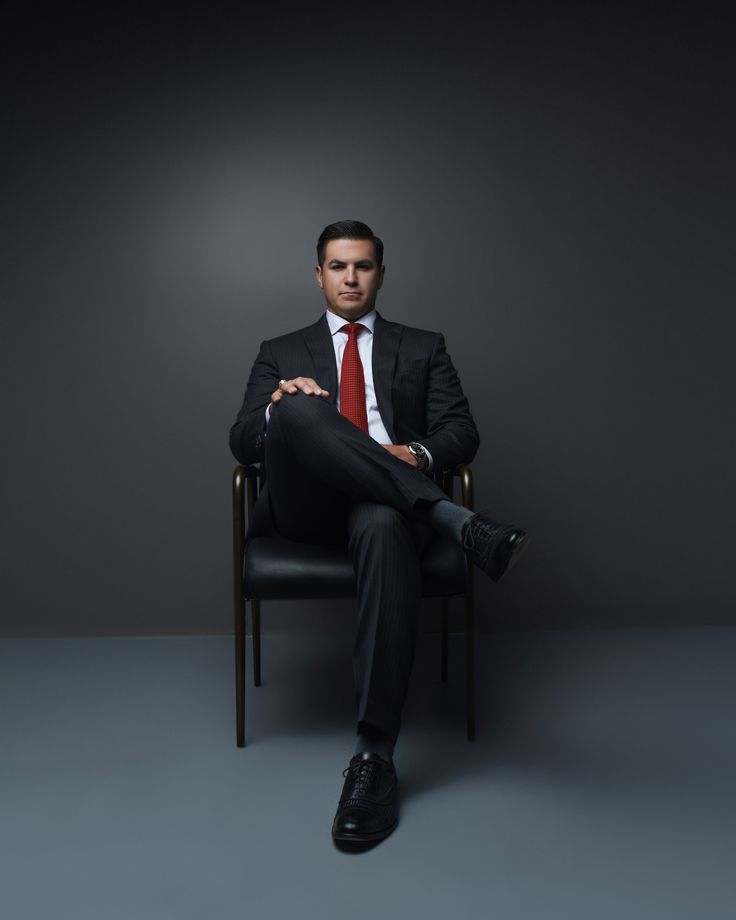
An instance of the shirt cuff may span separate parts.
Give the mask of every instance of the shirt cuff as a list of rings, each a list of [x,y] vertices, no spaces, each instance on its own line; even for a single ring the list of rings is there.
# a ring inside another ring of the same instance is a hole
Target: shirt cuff
[[[433,469],[433,459],[431,454],[429,450],[423,445],[428,461],[428,464],[424,472],[431,473]],[[421,442],[416,442],[419,443]]]

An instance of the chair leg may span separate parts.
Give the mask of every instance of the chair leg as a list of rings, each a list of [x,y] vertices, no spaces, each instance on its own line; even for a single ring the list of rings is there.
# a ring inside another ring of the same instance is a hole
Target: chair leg
[[[245,607],[242,597],[236,606],[235,617],[235,647],[236,707],[236,719],[237,747],[245,747]]]
[[[467,734],[468,740],[475,740],[476,734],[475,693],[475,674],[474,635],[474,594],[471,580],[465,596],[465,629],[466,651],[466,702]],[[472,579],[472,568],[468,577]]]
[[[257,599],[251,599],[252,617],[252,647],[253,657],[254,685],[257,687],[261,686],[261,651],[260,618],[260,601]]]
[[[449,603],[449,598],[445,597],[442,601],[441,630],[441,682],[446,684],[448,677],[448,635]]]

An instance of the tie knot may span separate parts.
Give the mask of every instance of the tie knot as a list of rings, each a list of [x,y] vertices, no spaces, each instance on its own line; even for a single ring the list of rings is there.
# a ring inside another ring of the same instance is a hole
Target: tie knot
[[[340,328],[339,332],[346,332],[348,336],[352,338],[356,337],[359,332],[363,329],[367,328],[363,324],[359,323],[348,323]]]

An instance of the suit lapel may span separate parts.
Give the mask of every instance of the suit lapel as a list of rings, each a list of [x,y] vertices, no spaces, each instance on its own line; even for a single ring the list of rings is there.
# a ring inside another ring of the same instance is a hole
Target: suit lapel
[[[385,427],[393,443],[397,440],[393,426],[394,420],[392,397],[392,384],[401,334],[401,326],[395,323],[388,323],[377,313],[374,328],[374,338],[372,356],[372,365],[374,386],[378,408]]]
[[[321,319],[304,331],[304,339],[313,361],[317,383],[329,391],[329,402],[335,404],[337,397],[337,372],[334,348],[330,328],[324,315]]]

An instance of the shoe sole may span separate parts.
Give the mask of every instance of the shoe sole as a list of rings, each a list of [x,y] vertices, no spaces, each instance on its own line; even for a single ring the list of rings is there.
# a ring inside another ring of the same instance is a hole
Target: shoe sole
[[[332,837],[334,841],[353,844],[372,843],[379,842],[392,833],[398,825],[398,820],[388,828],[372,834],[357,835],[343,834],[337,834],[333,833]]]

